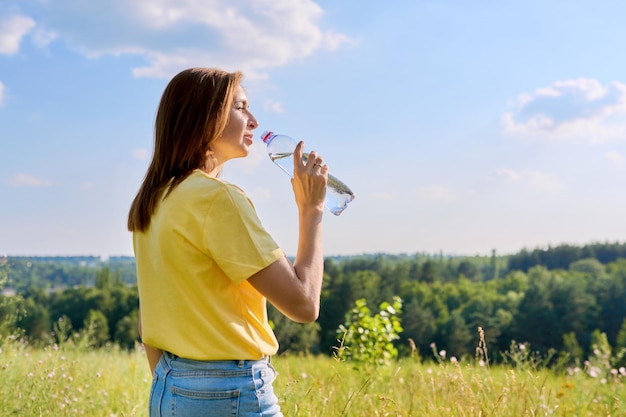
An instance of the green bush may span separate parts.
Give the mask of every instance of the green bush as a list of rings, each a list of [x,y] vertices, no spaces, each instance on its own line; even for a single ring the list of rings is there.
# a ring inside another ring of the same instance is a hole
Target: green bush
[[[336,356],[340,359],[350,359],[355,361],[381,364],[398,357],[398,351],[393,342],[399,339],[399,335],[403,330],[400,320],[402,305],[402,300],[397,296],[393,298],[393,303],[384,302],[379,305],[380,312],[373,316],[364,298],[356,300],[355,307],[346,314],[345,323],[339,326],[337,332],[340,337],[341,346],[336,348]]]

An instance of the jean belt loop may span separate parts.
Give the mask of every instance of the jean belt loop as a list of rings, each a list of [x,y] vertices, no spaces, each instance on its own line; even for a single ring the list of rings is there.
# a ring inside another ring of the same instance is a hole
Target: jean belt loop
[[[245,365],[245,360],[239,360],[238,363],[238,365],[236,365],[240,368],[243,368]]]
[[[172,355],[168,352],[163,352],[160,361],[167,375],[171,369],[171,362],[173,355]]]

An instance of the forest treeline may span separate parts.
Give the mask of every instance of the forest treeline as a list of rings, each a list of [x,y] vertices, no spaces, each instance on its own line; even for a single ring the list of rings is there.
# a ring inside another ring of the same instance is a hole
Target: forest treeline
[[[626,243],[596,243],[583,246],[562,245],[543,249],[523,250],[516,254],[466,257],[422,254],[380,254],[326,258],[320,317],[315,323],[303,325],[291,322],[271,307],[269,313],[283,351],[331,354],[341,336],[336,332],[357,300],[364,299],[371,310],[375,312],[380,304],[399,295],[403,304],[400,318],[403,330],[397,343],[400,354],[411,354],[412,342],[422,358],[432,356],[433,345],[456,357],[473,356],[478,342],[478,327],[482,328],[491,357],[495,361],[515,343],[527,343],[533,350],[545,355],[551,350],[567,354],[572,362],[584,360],[593,348],[590,344],[602,334],[613,348],[626,348]],[[0,257],[0,286],[4,287],[0,311],[0,333],[21,332],[31,343],[49,343],[64,334],[89,330],[95,346],[113,342],[130,349],[136,343],[138,297],[135,282],[135,266],[133,257],[118,257],[103,261],[96,257],[47,258],[25,257]]]

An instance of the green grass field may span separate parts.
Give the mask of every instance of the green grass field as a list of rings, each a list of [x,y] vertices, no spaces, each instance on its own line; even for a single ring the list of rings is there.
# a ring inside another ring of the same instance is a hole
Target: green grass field
[[[279,373],[275,388],[285,416],[515,416],[568,416],[577,417],[626,416],[626,377],[619,372],[609,372],[604,376],[593,377],[582,371],[560,376],[551,371],[499,366],[491,367],[447,361],[423,363],[409,358],[381,367],[354,364],[325,357],[277,356],[271,361]],[[36,349],[15,341],[1,341],[0,364],[0,416],[146,416],[150,379],[147,363],[141,351],[125,352],[118,349],[83,350],[70,347]]]

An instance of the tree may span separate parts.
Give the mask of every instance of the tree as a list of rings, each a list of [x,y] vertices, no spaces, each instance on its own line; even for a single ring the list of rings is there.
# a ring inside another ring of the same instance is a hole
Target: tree
[[[18,318],[15,323],[16,327],[24,330],[26,336],[33,341],[41,341],[45,340],[49,337],[50,327],[50,320],[48,312],[45,306],[36,303],[33,298],[23,298],[17,303],[19,314]]]
[[[573,272],[579,272],[589,274],[595,277],[601,277],[605,275],[605,266],[596,259],[594,258],[586,258],[570,263],[569,270]]]
[[[287,352],[308,354],[309,353],[318,353],[320,349],[319,342],[319,335],[320,325],[316,322],[303,324],[294,322],[286,317],[274,307],[270,305],[268,307],[268,316],[277,339],[279,343],[279,353]]]
[[[420,281],[428,283],[433,283],[439,280],[439,269],[437,263],[431,260],[427,260],[422,266],[419,278]]]
[[[560,329],[562,333],[574,332],[578,336],[578,340],[585,346],[589,345],[591,333],[597,323],[598,315],[598,309],[595,296],[588,289],[587,280],[587,276],[579,273],[567,274],[554,280],[550,297],[550,302],[553,307],[553,311],[560,323]],[[553,345],[554,348],[560,349],[560,346]]]
[[[121,347],[129,350],[132,349],[139,340],[138,327],[138,309],[135,309],[132,313],[117,321],[114,334],[114,341]]]
[[[495,248],[492,251],[492,255],[490,260],[491,274],[491,279],[497,280],[499,277],[499,268],[498,261]]]
[[[429,353],[428,347],[434,342],[437,329],[437,325],[436,318],[432,310],[428,307],[423,307],[416,298],[412,298],[409,302],[405,304],[402,314],[402,319],[403,331],[401,335],[403,342],[402,346],[408,346],[408,339],[412,339],[419,351],[421,357]]]
[[[624,319],[624,320],[616,338],[616,345],[615,343],[616,348],[625,348],[626,350],[626,319]]]
[[[563,345],[562,352],[568,354],[569,358],[568,362],[572,363],[577,364],[581,363],[583,358],[583,350],[577,340],[575,332],[570,332],[563,335]]]
[[[471,281],[480,281],[480,274],[478,269],[474,263],[467,260],[463,260],[459,265],[457,269],[457,276],[464,276]]]
[[[516,326],[516,334],[519,339],[524,342],[528,342],[535,348],[546,354],[549,348],[560,345],[561,339],[560,322],[554,311],[553,306],[550,300],[552,276],[544,267],[534,267],[529,272],[529,287],[520,303]]]
[[[90,345],[97,347],[100,347],[105,345],[109,339],[109,329],[107,319],[101,311],[97,310],[89,310],[87,317],[84,322],[84,328],[87,335],[90,339]]]
[[[451,313],[449,321],[444,325],[442,335],[442,342],[441,346],[445,346],[449,356],[452,355],[459,357],[463,357],[470,353],[472,338],[469,328],[460,311],[457,310]]]

